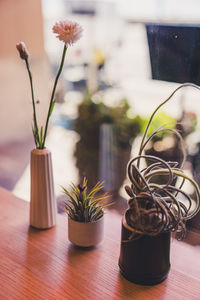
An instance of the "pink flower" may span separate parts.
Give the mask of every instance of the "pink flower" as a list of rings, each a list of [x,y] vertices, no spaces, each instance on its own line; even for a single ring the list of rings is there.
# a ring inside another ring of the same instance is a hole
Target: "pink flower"
[[[28,58],[29,54],[29,53],[24,42],[20,42],[16,44],[16,47],[19,52],[21,59],[27,60],[26,59]]]
[[[83,29],[82,28],[78,23],[70,21],[60,21],[62,22],[57,22],[53,27],[53,32],[57,34],[57,38],[62,41],[68,46],[72,45],[81,37]]]

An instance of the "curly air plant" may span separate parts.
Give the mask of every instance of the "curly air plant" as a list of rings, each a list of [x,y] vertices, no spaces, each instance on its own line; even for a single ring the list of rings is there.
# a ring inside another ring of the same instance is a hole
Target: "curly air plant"
[[[199,86],[190,83],[186,83],[181,85],[163,102],[156,108],[151,116],[144,132],[139,151],[138,156],[130,160],[127,168],[128,176],[131,182],[131,186],[125,186],[125,189],[130,198],[128,203],[129,207],[125,215],[126,227],[132,232],[129,238],[129,240],[137,239],[142,235],[154,236],[164,232],[176,232],[176,239],[182,239],[185,237],[186,229],[185,224],[188,219],[190,219],[197,214],[200,208],[200,191],[196,182],[191,178],[186,175],[183,169],[186,157],[186,153],[183,140],[178,131],[174,129],[165,127],[169,124],[166,124],[156,130],[148,137],[148,131],[154,116],[161,106],[168,102],[179,89],[188,86],[194,87],[200,90]],[[177,135],[181,142],[183,154],[183,161],[180,167],[177,167],[178,163],[170,161],[165,161],[162,159],[154,156],[142,154],[146,145],[152,138],[154,136],[163,131],[168,131]],[[193,187],[196,194],[195,200],[191,198],[191,196],[182,189],[185,182],[189,182]],[[166,183],[161,185],[154,183],[153,180],[155,176],[162,176],[164,175],[166,179]],[[141,160],[144,160],[147,159],[151,161],[151,165],[146,167],[141,167]],[[179,185],[175,186],[173,185],[174,179],[178,179]]]

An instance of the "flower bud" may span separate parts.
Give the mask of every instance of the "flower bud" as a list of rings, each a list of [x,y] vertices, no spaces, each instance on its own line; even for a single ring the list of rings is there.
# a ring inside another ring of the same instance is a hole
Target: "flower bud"
[[[29,53],[24,42],[18,42],[20,43],[16,44],[16,47],[19,52],[21,59],[27,60],[26,59],[28,58],[29,54]]]

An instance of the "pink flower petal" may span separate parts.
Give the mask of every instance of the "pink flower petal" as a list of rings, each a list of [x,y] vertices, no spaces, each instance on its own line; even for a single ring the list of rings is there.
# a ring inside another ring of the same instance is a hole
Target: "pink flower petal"
[[[60,40],[62,41],[68,46],[72,45],[81,37],[83,29],[82,28],[78,23],[71,21],[60,21],[62,22],[57,22],[53,27],[53,32],[58,35],[56,37]]]

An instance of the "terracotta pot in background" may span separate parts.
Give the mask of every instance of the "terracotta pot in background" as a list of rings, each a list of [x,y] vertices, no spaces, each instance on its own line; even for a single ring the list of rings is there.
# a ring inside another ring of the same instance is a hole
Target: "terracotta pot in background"
[[[68,238],[70,242],[77,246],[84,247],[90,247],[95,246],[99,244],[103,241],[104,229],[104,215],[103,217],[96,221],[90,222],[81,222],[75,221],[68,217]]]
[[[47,229],[55,226],[56,222],[57,207],[56,202],[54,191],[54,186],[52,166],[51,153],[46,149],[33,149],[31,152],[31,189],[30,212],[30,225],[36,228],[41,229]]]

